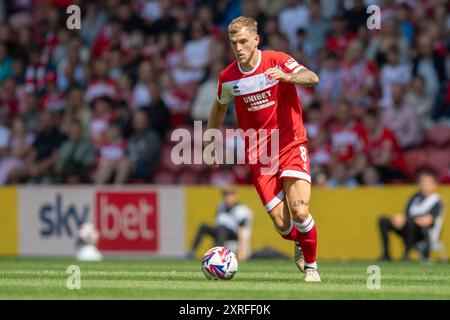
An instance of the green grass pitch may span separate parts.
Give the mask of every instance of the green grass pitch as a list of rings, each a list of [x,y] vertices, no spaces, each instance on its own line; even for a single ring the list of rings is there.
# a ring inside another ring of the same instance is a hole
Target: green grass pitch
[[[323,283],[313,284],[303,282],[303,276],[297,270],[293,262],[288,260],[254,260],[241,263],[237,275],[230,281],[210,281],[205,279],[200,268],[200,261],[143,259],[133,260],[118,259],[105,261],[100,263],[81,263],[68,259],[24,259],[0,258],[0,299],[229,299],[393,299],[450,299],[450,264],[392,263],[362,262],[320,262],[320,270]],[[67,267],[73,264],[79,265],[81,272],[81,289],[67,290]],[[367,266],[377,264],[381,269],[381,290],[369,290],[366,285],[368,277]]]

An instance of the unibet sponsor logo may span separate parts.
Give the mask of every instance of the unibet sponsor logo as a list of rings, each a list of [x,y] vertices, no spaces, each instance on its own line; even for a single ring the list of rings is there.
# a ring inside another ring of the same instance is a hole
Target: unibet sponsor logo
[[[269,91],[265,91],[260,93],[244,97],[243,100],[246,103],[250,103],[250,107],[246,109],[249,111],[253,111],[268,107],[274,104],[276,102],[272,101],[268,101],[271,96],[271,92]]]

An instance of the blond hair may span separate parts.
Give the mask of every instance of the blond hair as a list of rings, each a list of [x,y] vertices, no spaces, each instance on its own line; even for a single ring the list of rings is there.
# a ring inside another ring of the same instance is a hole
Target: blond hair
[[[242,28],[246,28],[252,33],[257,33],[257,28],[258,24],[257,23],[253,18],[249,17],[240,16],[231,21],[231,22],[228,27],[228,33],[232,34],[235,33],[239,32]]]

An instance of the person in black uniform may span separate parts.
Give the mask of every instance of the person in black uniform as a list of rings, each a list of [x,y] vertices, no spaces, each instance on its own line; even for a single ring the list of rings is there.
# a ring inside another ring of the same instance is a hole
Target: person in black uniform
[[[225,242],[230,240],[238,242],[238,249],[237,256],[239,260],[245,260],[248,250],[249,227],[251,226],[252,212],[247,206],[239,202],[237,197],[235,188],[231,185],[227,185],[222,188],[223,201],[218,206],[216,212],[215,225],[202,224],[198,230],[190,251],[187,255],[187,258],[193,259],[196,251],[205,235],[211,236],[214,240],[214,246],[224,246]]]
[[[428,259],[430,248],[429,230],[434,227],[435,219],[443,213],[443,203],[440,196],[437,192],[438,182],[436,176],[432,171],[422,170],[418,176],[418,191],[409,200],[404,214],[398,213],[389,218],[384,216],[379,219],[379,226],[383,247],[383,252],[381,260],[389,261],[391,258],[389,251],[389,231],[393,231],[399,235],[404,241],[405,246],[403,260],[409,260],[409,253],[415,244],[422,241],[426,243],[421,256],[424,260]]]

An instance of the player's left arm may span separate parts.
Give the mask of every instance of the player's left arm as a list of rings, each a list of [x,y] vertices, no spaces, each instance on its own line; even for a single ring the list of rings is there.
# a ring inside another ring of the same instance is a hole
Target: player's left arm
[[[304,67],[299,70],[300,71],[289,73],[281,70],[277,68],[271,68],[265,72],[273,77],[277,80],[291,83],[298,84],[305,87],[313,87],[319,84],[319,78],[317,74]]]
[[[277,68],[270,68],[265,72],[273,77],[277,80],[291,83],[298,84],[304,87],[313,87],[319,84],[319,79],[318,75],[314,72],[304,67],[302,67],[299,71],[290,73],[281,70]]]

